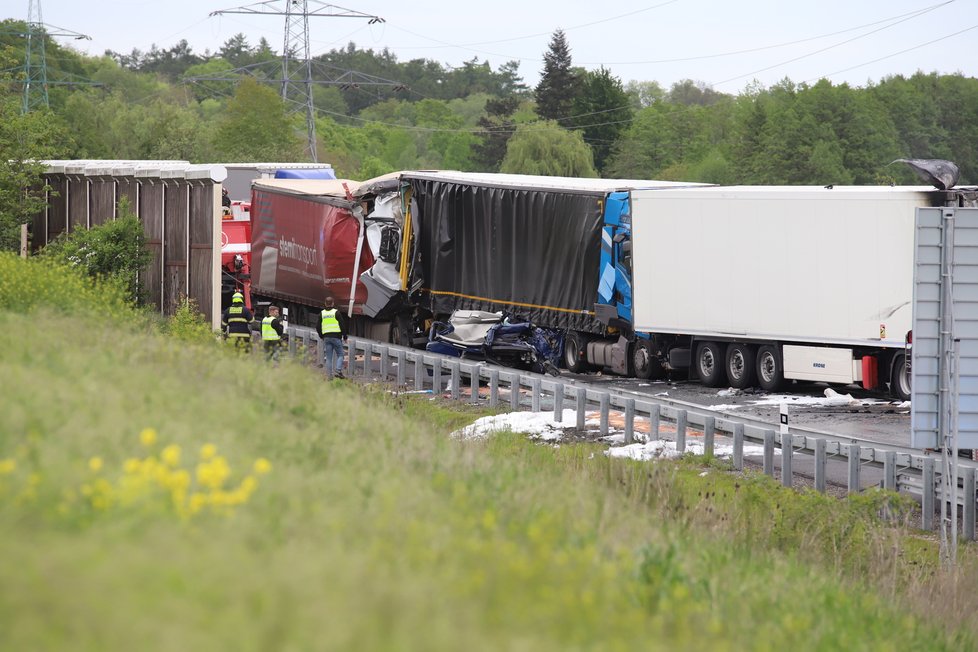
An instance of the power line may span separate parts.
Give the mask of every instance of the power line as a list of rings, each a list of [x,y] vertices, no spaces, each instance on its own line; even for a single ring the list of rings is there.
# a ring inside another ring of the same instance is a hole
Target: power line
[[[879,58],[824,75],[816,79],[829,77],[846,72],[890,58],[948,39],[978,28],[977,24],[956,32],[898,51]],[[811,79],[805,81],[814,81]]]
[[[595,65],[602,63],[609,65],[636,65],[674,63],[720,58],[782,48],[831,37],[877,25],[906,17],[914,17],[952,3],[957,0],[947,0],[923,9],[917,10],[833,32],[786,42],[751,48],[704,55],[700,55],[652,60],[632,61],[580,62],[584,64]]]
[[[795,57],[791,59],[768,66],[712,84],[714,86],[723,84],[747,77],[807,58],[866,37],[908,21],[947,5],[956,0],[949,0],[947,1],[904,16],[894,22],[862,34],[805,54]]]
[[[830,37],[905,18],[913,18],[956,1],[946,0],[945,1],[920,9],[852,27],[801,39],[744,49],[708,54],[646,60],[624,61],[577,61],[581,65],[641,65],[674,63],[721,58],[787,47]],[[388,46],[393,51],[420,49],[456,48],[521,62],[540,62],[543,58],[514,56],[501,53],[474,49],[464,44],[453,44],[423,35],[393,24],[389,26],[413,35],[442,45],[436,46]],[[546,35],[546,32],[526,36],[474,43],[468,45],[483,45],[507,42]],[[565,29],[565,31],[626,17],[639,12],[633,12]],[[645,11],[663,6],[671,3],[665,3],[638,11]]]
[[[429,49],[449,48],[468,49],[474,52],[486,53],[482,51],[473,49],[469,46],[478,45],[488,45],[523,40],[551,35],[551,32],[540,32],[517,37],[487,41],[476,42],[467,44],[453,44],[420,34],[393,25],[391,26],[416,36],[441,44],[436,48],[432,46],[409,46],[400,49]],[[561,31],[567,32],[632,16],[669,5],[680,0],[669,0],[665,2],[641,9],[565,28]],[[487,53],[495,56],[505,56],[494,53]]]
[[[367,124],[373,124],[400,129],[407,131],[430,133],[464,133],[479,134],[488,132],[499,133],[514,133],[520,126],[532,130],[545,130],[550,128],[542,123],[523,123],[509,128],[499,127],[485,128],[481,127],[469,128],[424,127],[413,125],[406,125],[358,117],[324,109],[316,108],[317,113],[340,117],[344,119]],[[592,127],[631,123],[632,118],[625,120],[609,121],[577,126],[574,129],[584,129]],[[595,113],[604,113],[608,111],[600,111]],[[580,114],[584,116],[593,114]],[[566,120],[572,118],[560,118]]]

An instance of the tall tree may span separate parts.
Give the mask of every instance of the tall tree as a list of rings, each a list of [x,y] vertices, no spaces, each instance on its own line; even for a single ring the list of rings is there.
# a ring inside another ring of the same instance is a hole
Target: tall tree
[[[39,161],[63,156],[66,149],[66,135],[60,121],[48,111],[34,111],[22,115],[20,103],[15,95],[0,99],[0,250],[16,250],[19,246],[21,225],[30,222],[36,212],[42,209],[45,204],[45,199],[41,191],[44,186],[42,175],[45,165]]]
[[[228,103],[227,108],[217,127],[215,142],[215,152],[219,159],[242,161],[298,161],[301,151],[296,135],[295,122],[287,112],[285,104],[274,90],[247,77],[239,84],[234,97]]]
[[[218,55],[234,67],[242,66],[249,62],[252,50],[248,43],[246,36],[242,33],[237,33],[225,42],[218,51]]]
[[[552,120],[520,126],[509,142],[506,155],[499,170],[504,173],[527,174],[568,177],[597,177],[590,149],[583,139],[581,132],[565,130]]]
[[[594,164],[599,171],[603,172],[614,144],[628,127],[632,117],[632,111],[627,93],[624,90],[620,79],[612,75],[609,70],[602,67],[597,71],[586,72],[583,77],[580,93],[574,101],[573,106],[574,118],[563,124],[583,130],[585,140],[591,147],[594,154]]]
[[[475,145],[475,162],[483,171],[494,172],[498,170],[506,154],[507,146],[516,126],[512,118],[513,114],[519,106],[519,100],[513,96],[503,99],[490,99],[486,101],[485,106],[486,115],[478,120],[478,125],[482,130],[479,134],[480,139]]]
[[[579,92],[580,79],[572,68],[571,53],[564,32],[558,29],[552,36],[548,50],[544,55],[544,68],[541,74],[541,78],[535,90],[535,97],[537,104],[537,113],[543,120],[561,120],[571,115],[574,100]]]
[[[631,80],[625,86],[625,91],[629,96],[636,111],[651,106],[653,103],[665,100],[667,96],[666,92],[658,82],[654,81],[639,81]]]

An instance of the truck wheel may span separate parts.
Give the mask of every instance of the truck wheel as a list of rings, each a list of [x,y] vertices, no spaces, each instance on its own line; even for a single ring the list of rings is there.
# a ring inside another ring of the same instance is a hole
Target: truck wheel
[[[891,369],[890,392],[891,396],[902,401],[910,400],[912,391],[910,370],[907,367],[906,355],[902,352],[894,356]]]
[[[704,385],[708,387],[717,387],[723,384],[726,377],[721,346],[713,342],[701,342],[697,348],[695,365],[698,379]]]
[[[389,342],[401,346],[409,346],[412,344],[413,330],[411,315],[406,313],[396,314],[390,325],[389,338]]]
[[[782,360],[777,347],[772,345],[764,345],[759,348],[756,359],[756,372],[758,386],[763,390],[772,392],[780,390],[784,382]]]
[[[755,370],[755,358],[753,348],[745,344],[731,343],[727,348],[725,362],[726,371],[730,386],[739,389],[750,388],[754,384]]]
[[[631,354],[633,373],[634,377],[641,379],[660,379],[663,375],[663,371],[661,363],[654,355],[651,344],[648,340],[639,338],[633,345]]]
[[[586,356],[586,341],[580,334],[568,332],[564,339],[564,366],[570,371],[574,373],[581,373],[587,369]]]

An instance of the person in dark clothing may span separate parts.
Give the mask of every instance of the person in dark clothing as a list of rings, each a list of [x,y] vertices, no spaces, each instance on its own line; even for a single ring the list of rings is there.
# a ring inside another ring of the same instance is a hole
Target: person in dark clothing
[[[332,296],[327,296],[324,301],[325,307],[321,314],[321,319],[319,329],[319,335],[323,342],[324,348],[324,368],[329,378],[344,378],[343,370],[344,354],[344,348],[343,344],[347,339],[347,333],[345,317],[340,311],[335,308],[335,302]]]
[[[250,323],[254,320],[254,315],[244,304],[244,296],[239,292],[235,292],[232,297],[232,305],[225,310],[222,315],[222,332],[225,339],[233,342],[236,348],[244,352],[250,351],[251,335]]]
[[[286,340],[284,331],[284,327],[279,317],[280,312],[278,307],[273,305],[268,307],[268,315],[262,320],[261,335],[267,360],[277,362],[282,347]]]
[[[230,212],[230,207],[231,209],[232,203],[227,188],[222,188],[222,206],[226,212]]]

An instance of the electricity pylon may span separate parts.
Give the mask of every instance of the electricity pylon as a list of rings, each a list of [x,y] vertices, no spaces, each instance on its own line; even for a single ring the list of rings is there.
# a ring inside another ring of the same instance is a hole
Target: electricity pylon
[[[226,14],[271,15],[285,15],[285,35],[283,47],[281,93],[283,101],[292,106],[294,112],[305,111],[307,134],[307,152],[313,162],[317,162],[315,111],[312,92],[313,85],[309,38],[309,17],[366,18],[369,24],[384,22],[383,18],[313,0],[283,0],[285,7],[281,9],[279,0],[268,0],[251,5],[212,12],[210,16]],[[309,4],[317,5],[313,10],[309,10]]]
[[[22,35],[26,37],[24,71],[22,112],[27,113],[38,106],[49,107],[48,85],[45,44],[47,38],[53,36],[68,36],[78,39],[91,39],[87,36],[73,31],[44,25],[42,17],[40,0],[29,0],[28,18],[25,31]]]
[[[35,107],[41,105],[49,108],[45,46],[45,36],[41,14],[40,0],[30,0],[29,6],[26,37],[25,76],[22,111],[26,113]]]

